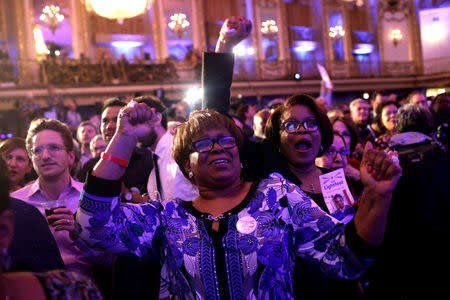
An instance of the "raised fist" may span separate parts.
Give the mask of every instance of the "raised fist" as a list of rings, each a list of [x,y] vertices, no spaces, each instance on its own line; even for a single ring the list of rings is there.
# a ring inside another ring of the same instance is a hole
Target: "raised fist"
[[[137,103],[132,100],[129,104],[121,109],[118,118],[117,133],[124,135],[131,136],[135,137],[137,140],[149,134],[153,129],[156,123],[160,121],[161,117],[159,113],[153,111],[150,107],[143,103]]]
[[[248,37],[251,31],[252,27],[252,23],[248,20],[243,17],[237,17],[233,16],[226,19],[220,30],[218,42],[217,43],[215,52],[232,52],[233,47],[235,46],[244,39]]]

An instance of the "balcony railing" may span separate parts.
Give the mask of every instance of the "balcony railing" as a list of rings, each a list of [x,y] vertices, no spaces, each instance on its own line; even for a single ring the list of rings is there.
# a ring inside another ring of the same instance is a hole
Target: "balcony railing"
[[[125,61],[113,61],[85,62],[72,60],[62,63],[55,60],[35,61],[19,61],[16,65],[7,59],[0,59],[0,87],[15,85],[24,86],[43,86],[49,84],[57,86],[65,86],[78,87],[104,85],[124,85],[192,82],[200,82],[201,63],[192,64],[188,62],[175,62],[171,61],[142,63],[129,63]],[[257,60],[236,58],[234,73],[234,81],[293,80],[296,73],[300,74],[300,80],[321,79],[317,67],[317,62],[326,67],[332,79],[402,77],[421,75],[414,62],[399,62],[355,61],[345,62],[310,60],[306,61],[295,61],[289,60],[269,62]],[[425,75],[445,73],[450,69],[450,57],[424,62]],[[23,68],[31,71],[26,73],[22,70],[21,74],[29,75],[27,79],[19,78],[17,74],[17,68]]]

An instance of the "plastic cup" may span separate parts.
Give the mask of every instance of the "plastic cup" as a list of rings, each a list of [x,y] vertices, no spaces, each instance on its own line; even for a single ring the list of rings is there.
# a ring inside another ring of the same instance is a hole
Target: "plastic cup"
[[[45,201],[41,203],[42,207],[44,208],[45,214],[47,217],[53,214],[54,214],[54,210],[58,208],[62,208],[66,207],[66,200],[64,199],[60,199],[62,200],[53,200]]]

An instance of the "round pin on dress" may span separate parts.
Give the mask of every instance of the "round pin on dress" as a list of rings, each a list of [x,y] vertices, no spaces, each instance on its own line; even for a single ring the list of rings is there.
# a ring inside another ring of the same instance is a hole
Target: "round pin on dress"
[[[240,218],[239,219],[237,222],[236,227],[239,232],[243,234],[249,234],[255,231],[257,227],[257,221],[251,216],[247,215]]]

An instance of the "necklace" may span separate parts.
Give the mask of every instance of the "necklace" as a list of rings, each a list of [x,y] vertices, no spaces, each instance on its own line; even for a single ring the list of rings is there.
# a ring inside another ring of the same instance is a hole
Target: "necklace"
[[[223,213],[216,216],[215,217],[210,214],[203,214],[200,216],[201,218],[213,221],[218,221],[231,215],[231,212],[226,212],[228,213]]]
[[[318,180],[318,178],[321,174],[321,172],[320,170],[316,168],[307,178],[301,178],[301,177],[297,175],[297,179],[298,177],[302,183],[302,187],[304,187],[304,189],[308,189],[309,186],[309,191],[315,194],[316,193],[320,192],[320,188],[316,188]],[[310,180],[305,180],[308,179]]]

